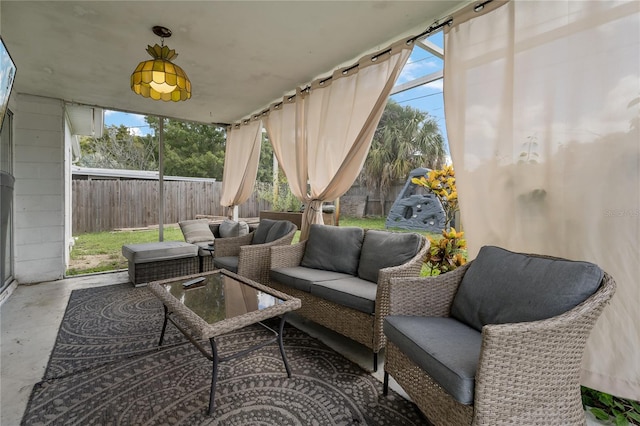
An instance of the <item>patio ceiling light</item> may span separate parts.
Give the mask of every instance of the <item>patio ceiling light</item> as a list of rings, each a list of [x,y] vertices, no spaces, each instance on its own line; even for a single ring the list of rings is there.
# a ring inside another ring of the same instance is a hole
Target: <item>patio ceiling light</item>
[[[164,46],[164,38],[170,37],[172,33],[169,29],[161,26],[153,26],[153,32],[161,38],[161,45],[148,46],[147,51],[154,59],[141,62],[136,68],[131,76],[131,89],[136,93],[145,97],[165,101],[183,101],[191,98],[191,83],[186,74],[180,67],[172,63],[171,60],[177,57],[175,50],[170,50],[168,46]]]

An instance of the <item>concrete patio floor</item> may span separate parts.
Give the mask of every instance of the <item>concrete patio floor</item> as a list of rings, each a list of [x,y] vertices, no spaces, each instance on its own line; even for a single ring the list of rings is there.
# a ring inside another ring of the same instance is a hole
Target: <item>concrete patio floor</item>
[[[43,377],[71,291],[78,289],[104,286],[129,282],[127,271],[80,276],[62,280],[31,285],[19,285],[0,308],[0,425],[5,426],[19,425],[33,387]],[[296,327],[315,337],[367,370],[371,369],[373,358],[372,354],[367,348],[300,317],[292,315],[289,320]],[[372,374],[382,382],[384,357],[381,353],[377,372]],[[407,397],[400,387],[391,378],[390,383],[392,388]]]

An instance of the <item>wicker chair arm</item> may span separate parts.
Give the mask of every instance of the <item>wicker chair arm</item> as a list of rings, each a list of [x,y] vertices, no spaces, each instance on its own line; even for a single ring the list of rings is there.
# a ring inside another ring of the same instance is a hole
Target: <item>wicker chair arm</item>
[[[459,285],[469,264],[467,264],[453,271],[434,277],[396,278],[391,279],[389,290],[389,315],[433,316],[448,317],[450,312],[451,306]]]
[[[429,241],[423,237],[421,244],[421,248],[415,256],[407,262],[401,265],[380,269],[378,273],[378,278],[376,300],[376,312],[383,312],[385,317],[388,313],[390,283],[392,278],[412,278],[419,277],[423,262],[430,245]]]
[[[419,277],[424,259],[429,248],[430,244],[426,238],[422,237],[421,242],[421,247],[417,254],[411,259],[405,263],[397,266],[380,269],[378,273],[378,278],[376,298],[374,326],[375,327],[374,338],[374,348],[380,348],[385,346],[386,342],[386,338],[383,332],[383,323],[384,319],[389,313],[389,291],[390,281],[392,277]]]
[[[290,244],[295,234],[296,228],[289,233],[279,239],[263,244],[247,245],[240,247],[238,266],[238,274],[245,277],[264,284],[268,284],[268,278],[270,269],[271,253],[270,251],[272,247],[286,245]]]
[[[306,245],[306,241],[304,241],[296,244],[280,246],[275,246],[271,247],[271,269],[289,267],[299,266],[303,258]]]
[[[547,319],[529,322],[483,326],[482,334],[482,348],[476,376],[474,404],[475,419],[478,424],[495,424],[501,422],[496,413],[510,413],[510,420],[523,424],[531,423],[531,401],[536,401],[536,405],[541,407],[564,403],[568,408],[572,401],[578,401],[576,410],[580,412],[580,373],[582,359],[587,339],[600,314],[615,292],[615,283],[606,272],[603,282],[597,292],[582,303],[566,313]]]
[[[251,244],[253,237],[255,231],[250,233],[242,236],[237,237],[217,238],[214,242],[214,257],[219,257],[238,256],[240,252],[240,247]]]

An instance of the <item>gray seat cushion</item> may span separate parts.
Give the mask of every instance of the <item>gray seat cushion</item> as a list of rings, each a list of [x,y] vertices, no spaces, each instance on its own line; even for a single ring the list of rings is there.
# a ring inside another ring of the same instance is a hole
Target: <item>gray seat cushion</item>
[[[209,226],[208,220],[196,219],[198,220],[187,220],[178,222],[186,242],[190,243],[205,242],[213,242],[215,237]]]
[[[480,332],[452,318],[401,316],[387,316],[384,321],[383,330],[389,341],[396,345],[406,356],[421,368],[455,399],[461,403],[468,405],[472,404],[474,398],[475,376],[480,354],[482,340]]]
[[[237,273],[238,269],[238,265],[239,259],[237,256],[230,256],[226,257],[218,257],[214,258],[214,264],[215,268],[225,269],[232,272]]]
[[[371,282],[357,277],[352,277],[348,278],[344,278],[328,281],[317,282],[312,285],[310,291],[311,294],[329,301],[363,312],[371,314],[375,313],[375,305],[377,288],[377,284]]]
[[[588,262],[548,259],[511,252],[494,246],[484,246],[463,277],[452,305],[451,316],[480,331],[485,324],[498,324],[534,321],[549,318],[567,312],[585,300],[597,290],[603,277],[603,271],[597,266]]]
[[[122,253],[124,257],[135,264],[152,262],[175,259],[194,257],[198,255],[198,248],[196,245],[180,241],[166,241],[159,242],[136,244],[126,245],[122,246]]]
[[[365,234],[361,252],[358,270],[358,276],[363,279],[373,282],[377,282],[379,270],[387,267],[391,267],[401,265],[409,261],[419,252],[422,239],[420,235],[413,233],[398,233],[376,230],[368,230]]]
[[[310,292],[310,289],[313,283],[352,277],[351,275],[332,271],[326,271],[298,266],[299,267],[282,268],[272,269],[270,272],[271,279],[286,286],[307,292]]]
[[[305,267],[330,271],[345,273],[356,276],[357,272],[359,260],[364,234],[364,229],[356,227],[340,227],[314,224],[310,226],[309,237],[307,241],[304,255],[300,265]]]

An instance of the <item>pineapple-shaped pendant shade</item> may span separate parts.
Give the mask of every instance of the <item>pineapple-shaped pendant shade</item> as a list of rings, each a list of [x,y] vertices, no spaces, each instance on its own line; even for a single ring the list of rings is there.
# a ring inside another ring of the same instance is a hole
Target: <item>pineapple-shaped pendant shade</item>
[[[188,100],[191,96],[191,84],[185,72],[178,66],[170,62],[178,56],[172,48],[162,45],[148,46],[147,51],[153,59],[141,62],[136,68],[131,76],[131,89],[138,94],[155,100],[170,101],[174,102]]]

